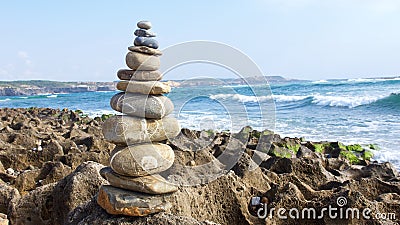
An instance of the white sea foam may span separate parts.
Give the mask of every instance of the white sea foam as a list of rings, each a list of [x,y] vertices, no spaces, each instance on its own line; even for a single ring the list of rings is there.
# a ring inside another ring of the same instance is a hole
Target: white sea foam
[[[277,102],[287,102],[300,101],[308,98],[312,96],[296,96],[288,95],[290,96],[286,95],[273,95],[273,99]]]
[[[236,100],[240,102],[261,102],[271,98],[271,96],[250,96],[238,94],[215,94],[217,95],[212,95],[211,94],[210,99],[215,99],[215,100],[219,99],[223,99],[224,100],[229,99]]]
[[[363,105],[367,105],[377,101],[378,100],[383,98],[388,97],[388,95],[370,96],[334,96],[314,95],[313,98],[312,103],[323,106],[328,106],[345,107],[352,108]]]
[[[205,115],[181,113],[177,118],[179,122],[182,127],[191,129],[200,130],[208,130],[210,129],[219,131],[226,130],[233,130],[233,121],[227,116],[222,117],[218,115]]]
[[[48,98],[57,98],[59,96],[55,94],[50,95],[46,96]]]
[[[293,96],[281,95],[261,96],[250,96],[238,94],[215,94],[217,95],[212,95],[211,94],[210,99],[225,99],[223,100],[229,99],[236,100],[240,102],[264,102],[272,99],[275,101],[280,102],[284,102],[301,101],[311,96]]]
[[[390,96],[390,94],[386,94],[362,96],[341,96],[321,95],[319,94],[306,96],[286,95],[259,96],[250,96],[238,94],[219,94],[215,95],[211,95],[209,99],[224,100],[234,100],[245,103],[248,102],[264,102],[272,99],[276,102],[291,102],[300,101],[304,100],[308,98],[313,98],[311,103],[322,106],[341,107],[345,107],[352,108],[363,105],[367,105],[382,99]]]
[[[7,99],[0,99],[0,102],[10,101],[12,99],[9,98],[5,98]]]
[[[107,110],[99,109],[97,110],[87,110],[83,112],[86,114],[88,114],[89,117],[92,118],[99,116],[102,116],[104,114],[111,114],[122,115],[122,113],[112,110]]]
[[[395,81],[400,80],[400,77],[395,77],[397,78],[384,78],[386,79],[382,78],[361,78],[351,79],[345,80],[348,82],[362,83],[373,82],[380,82],[391,81]]]
[[[324,83],[328,83],[328,81],[326,80],[317,80],[319,81],[314,81],[311,83],[315,84]]]

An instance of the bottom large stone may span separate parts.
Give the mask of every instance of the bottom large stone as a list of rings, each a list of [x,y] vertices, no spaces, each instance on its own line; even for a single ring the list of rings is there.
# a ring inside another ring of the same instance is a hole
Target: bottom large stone
[[[163,212],[170,209],[172,206],[170,203],[165,201],[164,196],[166,195],[152,195],[136,192],[134,192],[114,187],[107,185],[101,185],[97,198],[97,203],[105,210],[110,214],[116,215],[137,216],[145,216],[156,213]]]

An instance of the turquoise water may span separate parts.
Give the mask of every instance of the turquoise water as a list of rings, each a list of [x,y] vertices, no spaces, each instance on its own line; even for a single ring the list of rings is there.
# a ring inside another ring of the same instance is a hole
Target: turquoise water
[[[400,168],[400,121],[400,79],[355,79],[353,80],[335,80],[278,84],[271,85],[272,97],[267,90],[264,95],[254,96],[253,91],[257,89],[265,89],[265,86],[250,88],[246,86],[199,87],[181,88],[174,88],[168,96],[175,104],[174,116],[178,118],[183,127],[195,129],[201,129],[234,130],[238,128],[233,125],[249,125],[256,129],[272,129],[283,136],[303,137],[309,140],[320,141],[324,140],[333,141],[340,141],[346,143],[377,144],[382,150],[375,152],[375,159],[379,161],[390,161]],[[60,94],[53,94],[33,96],[0,96],[0,107],[42,107],[80,109],[92,116],[113,112],[109,105],[109,100],[116,92],[88,92],[86,93]],[[259,108],[265,104],[269,112],[263,112]],[[262,126],[261,120],[267,121],[267,126]],[[256,90],[256,94],[263,93],[263,90]],[[276,108],[271,107],[272,98]]]

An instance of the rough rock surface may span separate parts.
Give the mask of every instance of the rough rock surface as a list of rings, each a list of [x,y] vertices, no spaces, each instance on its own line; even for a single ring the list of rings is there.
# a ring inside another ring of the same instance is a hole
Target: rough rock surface
[[[100,185],[107,184],[109,183],[102,178],[99,172],[104,166],[101,164],[94,162],[85,162],[78,167],[75,171],[57,183],[52,193],[53,197],[53,218],[57,219],[54,223],[62,224],[67,222],[71,219],[67,217],[69,212],[78,207],[92,197],[97,194]]]
[[[190,173],[190,168],[212,162],[224,172],[211,182],[189,187],[180,187],[178,191],[171,194],[168,200],[173,207],[169,211],[144,217],[130,217],[109,215],[96,202],[96,195],[100,186],[108,183],[100,176],[99,171],[103,166],[95,162],[83,163],[89,160],[96,161],[107,166],[110,152],[115,146],[105,142],[101,132],[102,118],[92,119],[84,117],[79,113],[66,110],[38,109],[0,109],[1,126],[0,135],[0,161],[4,169],[0,171],[0,213],[6,213],[11,224],[184,224],[357,224],[400,224],[400,178],[397,170],[389,163],[379,163],[368,160],[368,149],[362,149],[352,152],[351,148],[336,142],[309,142],[295,138],[283,138],[270,132],[258,132],[249,130],[248,143],[241,143],[237,136],[226,132],[218,133],[207,131],[193,131],[185,129],[174,139],[167,142],[175,151],[175,163],[168,171],[179,174],[181,179],[197,178],[207,172]],[[371,209],[371,219],[331,219],[327,217],[311,220],[280,219],[276,216],[266,220],[257,218],[253,207],[249,205],[251,197],[259,196],[271,208],[298,208],[315,207],[318,211],[329,206],[338,207],[337,202],[338,197],[344,197],[348,200],[345,208]],[[231,141],[238,148],[245,147],[239,159],[231,169],[223,166],[227,163],[218,159],[227,150]],[[34,178],[38,171],[43,171],[44,180],[33,185],[34,179],[25,175],[29,170]],[[389,219],[377,219],[378,213],[395,213],[396,217]],[[60,170],[67,172],[74,170],[68,177],[61,178]],[[25,187],[21,193],[16,189],[18,183]],[[16,183],[17,179],[26,181]],[[61,154],[59,145],[63,148]],[[42,151],[37,151],[39,145]]]
[[[85,162],[69,175],[61,180],[57,184],[56,182],[39,187],[18,199],[14,204],[13,202],[10,213],[10,220],[12,224],[50,224],[65,224],[71,219],[67,217],[69,212],[75,209],[92,198],[98,191],[99,186],[103,184],[107,184],[107,181],[103,179],[99,173],[99,170],[105,166],[94,162]]]

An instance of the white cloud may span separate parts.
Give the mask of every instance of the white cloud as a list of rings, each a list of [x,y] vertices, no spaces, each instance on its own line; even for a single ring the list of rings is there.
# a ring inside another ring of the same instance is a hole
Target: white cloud
[[[25,59],[29,58],[28,53],[24,51],[18,51],[17,53],[18,57],[22,58],[20,59]]]
[[[396,12],[400,10],[400,1],[398,0],[363,0],[365,1],[358,0],[358,2],[365,2],[370,10],[380,13],[389,13]]]
[[[391,13],[400,11],[400,0],[327,0],[323,1],[319,0],[259,0],[259,2],[268,4],[269,5],[275,6],[283,8],[290,8],[294,9],[298,8],[302,8],[310,6],[325,6],[331,9],[338,7],[346,7],[351,8],[360,9],[364,8],[375,13]]]
[[[8,71],[2,68],[0,68],[0,74],[1,76],[5,76],[9,74]]]
[[[17,54],[19,58],[23,60],[26,66],[32,66],[33,64],[32,60],[30,59],[29,54],[25,51],[18,51]]]

